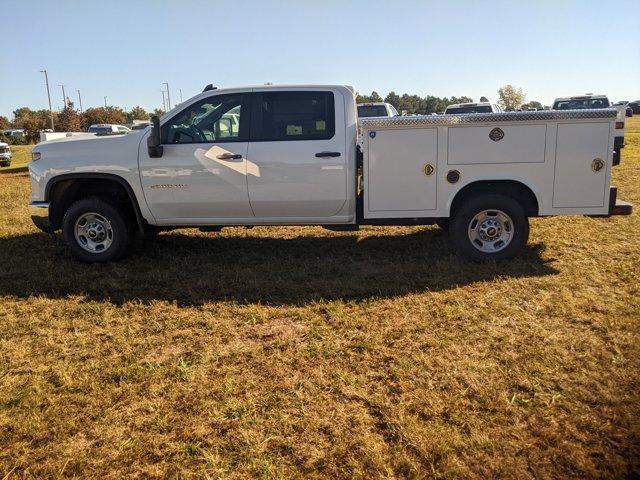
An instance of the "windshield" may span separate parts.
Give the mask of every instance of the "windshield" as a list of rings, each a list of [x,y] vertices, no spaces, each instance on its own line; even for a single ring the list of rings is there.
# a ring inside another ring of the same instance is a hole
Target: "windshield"
[[[386,117],[388,116],[386,108],[384,105],[359,105],[358,108],[358,115],[360,118],[373,117]]]
[[[110,127],[103,127],[91,126],[88,130],[89,133],[111,133],[113,129],[109,126]]]
[[[445,111],[446,114],[462,114],[483,113],[492,113],[492,110],[490,106],[466,106],[464,107],[448,107]]]
[[[591,109],[606,108],[610,106],[608,99],[604,98],[586,98],[584,99],[577,99],[563,100],[554,102],[553,106],[553,110],[563,110],[586,109]]]

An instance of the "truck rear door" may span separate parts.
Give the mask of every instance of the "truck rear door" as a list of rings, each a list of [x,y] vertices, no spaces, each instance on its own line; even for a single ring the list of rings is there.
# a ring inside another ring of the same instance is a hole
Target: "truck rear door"
[[[247,175],[250,205],[256,217],[330,217],[338,213],[347,199],[347,157],[345,137],[344,100],[342,95],[328,89],[298,90],[257,91],[252,94],[252,120],[251,137],[247,153],[248,167]]]

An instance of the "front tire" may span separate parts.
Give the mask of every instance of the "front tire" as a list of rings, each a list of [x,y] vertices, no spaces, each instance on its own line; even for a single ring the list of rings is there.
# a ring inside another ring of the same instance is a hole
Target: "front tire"
[[[465,259],[478,262],[490,260],[501,260],[513,258],[520,252],[527,243],[529,232],[529,225],[528,218],[521,204],[513,198],[497,194],[482,194],[467,200],[464,204],[455,214],[449,226],[449,232],[457,253]]]
[[[130,247],[132,236],[131,225],[125,210],[117,207],[98,197],[89,197],[78,201],[72,204],[65,213],[62,224],[62,234],[72,254],[81,261],[91,263],[100,263],[114,261],[125,256]]]

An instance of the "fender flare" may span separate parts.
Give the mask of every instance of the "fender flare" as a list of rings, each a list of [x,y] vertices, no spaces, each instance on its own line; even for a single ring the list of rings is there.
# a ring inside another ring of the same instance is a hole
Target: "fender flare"
[[[45,201],[50,201],[50,193],[53,186],[62,181],[80,179],[97,179],[114,181],[124,188],[132,204],[136,219],[136,222],[140,231],[144,231],[145,227],[148,223],[141,212],[138,200],[129,182],[122,177],[114,174],[95,172],[88,172],[84,173],[72,173],[56,175],[49,180],[48,181],[45,187]]]

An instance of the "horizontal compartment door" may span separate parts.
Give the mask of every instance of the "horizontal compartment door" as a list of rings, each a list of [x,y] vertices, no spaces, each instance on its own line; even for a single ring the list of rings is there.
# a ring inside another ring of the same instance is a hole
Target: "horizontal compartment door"
[[[579,207],[599,207],[604,206],[604,202],[607,173],[608,149],[610,128],[609,123],[578,123],[574,124],[558,124],[553,201],[553,206],[558,208]],[[594,159],[601,159],[605,165],[600,171],[594,171],[593,165]]]
[[[526,125],[503,125],[468,127],[450,127],[448,138],[448,164],[453,165],[528,163],[541,163],[545,161],[546,124],[528,124]]]
[[[423,211],[436,209],[437,148],[438,144],[436,128],[423,129],[391,130],[371,132],[368,137],[368,202],[369,211],[376,212],[391,211]]]

